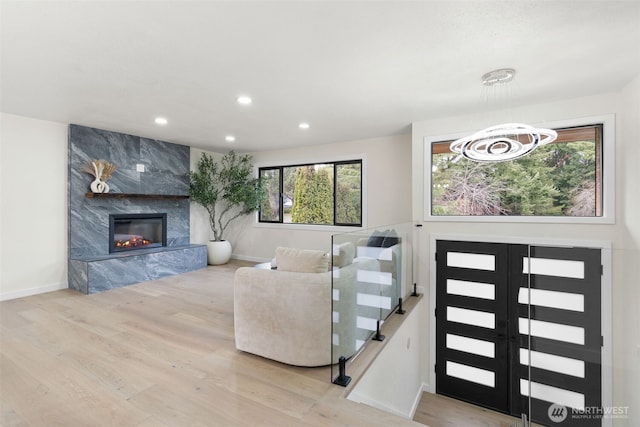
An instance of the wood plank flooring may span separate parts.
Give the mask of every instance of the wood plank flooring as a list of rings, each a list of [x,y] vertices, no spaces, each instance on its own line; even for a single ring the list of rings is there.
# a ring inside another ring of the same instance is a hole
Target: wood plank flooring
[[[236,350],[233,333],[233,275],[239,266],[252,264],[234,260],[228,264],[92,295],[83,295],[69,289],[0,303],[0,425],[5,427],[22,426],[119,426],[159,427],[174,426],[323,426],[347,425],[397,426],[417,424],[342,398],[343,388],[331,384],[330,368],[301,368],[285,365]]]
[[[418,424],[343,398],[344,388],[330,384],[330,368],[302,368],[285,365],[236,350],[233,335],[233,276],[237,267],[253,264],[235,260],[227,264],[92,295],[83,295],[69,289],[0,303],[0,425],[6,427],[55,427],[116,426],[120,427],[225,426],[409,426]],[[425,393],[415,419],[430,426],[506,426],[474,407],[463,409],[455,402]],[[470,423],[477,418],[490,420],[485,423]]]
[[[510,416],[446,397],[429,393],[424,393],[414,416],[414,420],[431,427],[513,427],[516,421],[520,422],[520,420]]]

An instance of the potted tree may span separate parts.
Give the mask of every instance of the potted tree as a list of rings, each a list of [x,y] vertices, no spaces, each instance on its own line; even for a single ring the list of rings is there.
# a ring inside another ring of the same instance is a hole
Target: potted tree
[[[210,155],[203,153],[197,164],[196,170],[189,173],[190,183],[189,193],[192,201],[204,207],[208,213],[209,223],[214,238],[208,242],[208,263],[214,265],[225,264],[230,259],[232,251],[231,244],[224,239],[224,232],[233,220],[249,214],[258,209],[265,193],[259,179],[254,177],[252,159],[251,155],[238,155],[234,151],[230,151],[218,162]]]

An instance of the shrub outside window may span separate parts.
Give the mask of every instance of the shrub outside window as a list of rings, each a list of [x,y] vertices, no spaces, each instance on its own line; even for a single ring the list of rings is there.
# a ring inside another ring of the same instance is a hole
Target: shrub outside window
[[[268,195],[261,206],[258,222],[296,224],[325,225],[358,226],[362,225],[362,160],[332,162],[286,166],[264,167],[259,169],[260,179],[264,182]]]

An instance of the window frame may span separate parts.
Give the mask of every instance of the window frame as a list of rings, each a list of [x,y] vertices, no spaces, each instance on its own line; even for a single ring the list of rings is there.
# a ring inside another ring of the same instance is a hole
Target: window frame
[[[365,161],[364,156],[360,157],[328,161],[298,162],[290,164],[286,164],[275,166],[261,166],[257,167],[258,178],[262,178],[262,170],[278,170],[279,176],[279,208],[280,212],[278,221],[269,221],[261,219],[261,212],[259,209],[256,216],[256,223],[261,226],[274,226],[313,229],[328,230],[332,227],[343,231],[346,229],[360,229],[365,227],[365,215],[366,211],[365,206]],[[333,224],[315,224],[284,222],[284,200],[282,191],[284,183],[284,169],[289,168],[302,167],[316,165],[333,165],[333,184],[332,195],[334,203],[333,206]],[[360,224],[346,224],[336,222],[336,197],[337,165],[360,164]]]
[[[569,223],[580,224],[615,224],[615,114],[606,115],[595,116],[537,124],[533,126],[555,129],[562,129],[593,125],[602,125],[601,159],[601,181],[602,215],[597,217],[559,216],[509,216],[451,215],[432,215],[432,188],[431,184],[432,174],[432,152],[431,148],[434,143],[458,139],[469,133],[460,133],[430,136],[423,137],[424,173],[424,186],[423,190],[424,204],[424,222],[485,222],[508,223],[554,223],[565,224]]]

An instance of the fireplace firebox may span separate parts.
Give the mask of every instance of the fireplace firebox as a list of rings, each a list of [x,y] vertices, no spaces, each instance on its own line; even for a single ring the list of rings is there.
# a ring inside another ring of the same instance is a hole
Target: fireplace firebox
[[[109,253],[132,250],[166,246],[167,244],[167,213],[143,213],[139,214],[109,214]]]

